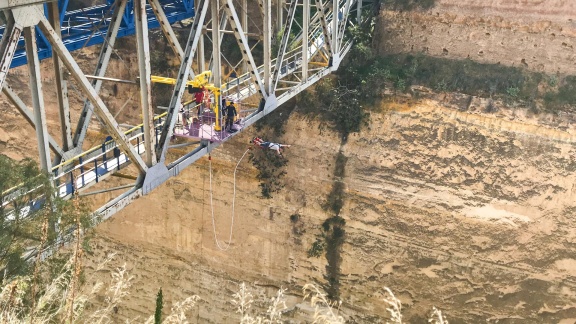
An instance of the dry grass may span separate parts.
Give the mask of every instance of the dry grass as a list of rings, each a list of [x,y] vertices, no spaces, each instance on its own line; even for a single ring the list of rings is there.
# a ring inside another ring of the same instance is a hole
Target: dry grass
[[[337,302],[330,302],[327,298],[326,294],[320,291],[315,285],[311,284],[306,284],[303,288],[304,300],[309,300],[311,305],[314,309],[313,323],[326,324],[339,324],[345,322],[343,317],[338,314],[342,303],[341,301]]]
[[[72,284],[74,280],[78,280],[77,270],[74,264],[76,259],[73,255],[63,267],[59,275],[43,289],[37,300],[31,306],[27,306],[25,301],[31,285],[32,277],[19,277],[3,287],[0,293],[0,323],[12,324],[21,323],[93,323],[97,324],[113,322],[112,316],[114,309],[120,305],[129,294],[133,277],[127,272],[126,265],[117,268],[111,272],[111,281],[105,293],[105,304],[90,313],[86,312],[86,306],[96,299],[97,294],[106,286],[103,282],[96,282],[88,294],[80,294],[80,287]],[[163,322],[164,324],[179,323],[187,323],[186,315],[194,306],[199,298],[198,296],[192,296],[176,304],[171,308],[171,313]],[[105,265],[114,258],[113,254],[97,266],[96,272],[103,270]],[[151,316],[145,323],[154,323],[154,316]],[[136,322],[136,318],[131,322]]]
[[[247,288],[245,283],[241,283],[237,292],[233,296],[232,302],[236,307],[236,313],[240,313],[240,323],[245,324],[251,324],[260,323],[265,324],[282,323],[282,314],[287,308],[284,295],[287,290],[283,288],[280,288],[275,296],[268,300],[269,305],[265,316],[251,314],[251,307],[254,301],[253,296],[249,289]]]
[[[428,322],[434,324],[450,324],[440,310],[435,307],[433,307],[431,315],[429,317]]]
[[[385,303],[389,305],[389,306],[386,310],[389,312],[390,316],[391,323],[397,324],[401,324],[402,323],[402,319],[401,308],[402,308],[401,301],[397,298],[395,296],[391,290],[387,287],[383,287],[386,293],[383,299]]]
[[[76,259],[73,255],[61,269],[61,273],[46,287],[40,290],[36,302],[27,307],[26,294],[30,292],[32,277],[20,277],[5,285],[0,292],[0,323],[14,324],[19,323],[111,323],[115,321],[112,317],[113,311],[128,297],[133,278],[124,265],[111,272],[111,281],[104,293],[104,305],[90,312],[86,308],[106,285],[98,281],[87,294],[80,294],[80,288],[71,284],[78,273],[74,263]],[[253,307],[254,296],[246,284],[242,282],[233,296],[232,302],[239,316],[239,324],[262,324],[283,323],[282,315],[288,310],[285,295],[287,290],[281,287],[274,296],[266,299],[267,311],[258,315]],[[322,324],[335,324],[346,323],[340,309],[342,302],[330,302],[326,294],[313,284],[306,284],[303,288],[304,299],[315,309],[310,322]],[[164,319],[163,324],[188,323],[187,315],[201,298],[195,295],[174,304],[169,315]],[[384,287],[385,294],[383,301],[388,305],[389,323],[402,324],[402,304],[389,288]],[[434,306],[427,323],[440,324],[449,324],[440,310]],[[114,256],[107,257],[96,269],[96,272],[102,271]],[[144,323],[151,324],[155,322],[152,314]],[[72,288],[77,289],[71,299]],[[126,322],[141,322],[136,319]]]

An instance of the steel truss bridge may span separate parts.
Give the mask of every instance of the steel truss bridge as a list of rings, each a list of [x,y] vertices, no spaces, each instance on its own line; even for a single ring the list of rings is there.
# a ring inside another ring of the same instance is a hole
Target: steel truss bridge
[[[101,5],[67,12],[68,0],[0,0],[6,24],[1,31],[3,35],[0,44],[0,87],[7,98],[35,130],[41,168],[52,175],[58,196],[69,199],[76,191],[88,194],[127,189],[95,211],[99,219],[106,219],[140,196],[147,194],[228,139],[239,133],[228,134],[211,124],[211,131],[221,133],[217,140],[202,138],[197,142],[171,146],[170,141],[180,125],[179,110],[194,108],[183,103],[187,82],[203,71],[210,70],[214,86],[220,88],[224,97],[241,101],[249,99],[261,103],[241,118],[242,128],[248,127],[320,79],[336,70],[352,45],[347,29],[361,21],[363,7],[372,4],[368,1],[354,0],[240,0],[141,0],[108,0]],[[115,47],[120,37],[135,34],[139,78],[130,81],[138,86],[142,123],[125,132],[99,95],[103,82],[121,82],[108,67]],[[150,47],[149,29],[158,25],[180,64],[172,86],[169,106],[160,114],[152,105],[150,54],[156,49]],[[40,59],[52,57],[54,88],[45,89],[57,93],[61,138],[53,138],[48,132],[40,70]],[[31,108],[10,87],[7,80],[10,68],[24,64],[28,65]],[[88,188],[104,181],[129,165],[137,169],[134,184],[88,192]],[[70,52],[82,47],[102,43],[94,71],[82,71]],[[85,99],[77,125],[72,125],[68,91],[69,78],[73,80]],[[83,150],[89,124],[101,122],[109,138],[103,145]],[[221,47],[223,37],[233,37],[242,58],[234,63],[224,56]],[[186,42],[179,42],[172,24],[181,19],[192,21]],[[16,187],[2,194],[4,207],[16,196],[24,194]],[[238,73],[224,85],[222,66]],[[177,158],[167,162],[167,152],[176,146],[180,148],[171,152],[171,158],[176,154]],[[248,16],[249,6],[260,10]],[[279,31],[283,31],[281,39],[274,39]]]

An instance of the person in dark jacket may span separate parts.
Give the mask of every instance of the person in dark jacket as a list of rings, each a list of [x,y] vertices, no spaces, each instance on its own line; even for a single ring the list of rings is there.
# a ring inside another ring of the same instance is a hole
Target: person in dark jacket
[[[223,114],[226,118],[225,131],[232,132],[233,132],[232,126],[237,115],[237,111],[235,105],[234,107],[234,102],[230,102],[230,104],[224,109]]]

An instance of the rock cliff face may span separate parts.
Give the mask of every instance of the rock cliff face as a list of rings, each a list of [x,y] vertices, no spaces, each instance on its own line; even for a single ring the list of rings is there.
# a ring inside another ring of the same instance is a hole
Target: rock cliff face
[[[574,49],[576,45],[576,23],[574,19],[576,12],[576,6],[573,1],[564,0],[530,1],[498,0],[485,1],[467,0],[436,0],[433,8],[423,11],[407,11],[383,10],[380,15],[376,30],[375,44],[381,54],[402,52],[419,53],[456,59],[470,59],[484,63],[498,63],[510,66],[526,67],[532,70],[548,73],[560,73],[573,74],[575,70]]]
[[[326,286],[327,257],[307,258],[307,251],[322,231],[322,222],[334,215],[322,209],[335,181],[344,183],[344,203],[339,215],[345,219],[345,239],[340,251],[339,294],[344,303],[340,312],[348,319],[359,322],[377,322],[386,319],[386,304],[382,303],[383,286],[391,287],[403,302],[406,322],[423,322],[433,305],[441,308],[453,324],[493,320],[572,323],[576,315],[576,259],[573,254],[576,242],[573,189],[576,151],[573,127],[564,125],[559,117],[550,116],[528,117],[523,110],[499,109],[497,115],[483,113],[473,108],[449,109],[437,100],[406,105],[386,103],[374,108],[369,125],[359,134],[350,136],[344,146],[336,135],[318,130],[317,123],[294,114],[288,121],[284,141],[294,145],[285,153],[289,161],[285,188],[271,200],[260,200],[256,172],[249,163],[242,162],[237,177],[232,243],[228,250],[221,251],[216,247],[211,214],[208,161],[203,159],[149,195],[140,199],[98,227],[93,243],[96,260],[106,253],[117,252],[116,264],[127,263],[135,279],[131,294],[116,316],[120,319],[151,315],[156,291],[162,286],[167,304],[191,294],[199,294],[204,300],[195,308],[194,321],[219,323],[237,321],[230,298],[241,280],[270,295],[280,286],[289,288],[288,307],[299,310],[286,315],[300,321],[309,309],[301,300],[300,286],[311,282]],[[246,148],[247,139],[253,134],[241,134],[237,139],[213,153],[213,201],[216,236],[221,243],[227,241],[231,226],[234,166]],[[346,158],[343,178],[335,180],[336,157],[340,150]]]
[[[472,98],[466,106],[438,99],[407,104],[385,103],[372,108],[370,123],[360,134],[351,135],[344,144],[336,134],[319,130],[318,122],[293,113],[288,121],[282,141],[294,145],[285,152],[289,160],[284,189],[271,200],[260,199],[256,170],[246,161],[241,163],[236,179],[236,198],[234,202],[234,167],[255,130],[251,128],[212,153],[213,189],[211,198],[209,162],[205,157],[146,197],[142,197],[97,228],[91,241],[92,253],[87,260],[87,277],[109,282],[109,271],[96,271],[96,264],[107,254],[117,253],[110,267],[126,264],[134,278],[130,294],[113,315],[115,320],[149,317],[153,312],[157,290],[163,288],[165,308],[189,295],[198,294],[204,299],[194,308],[191,322],[212,323],[238,322],[238,317],[230,300],[242,280],[255,288],[255,307],[265,313],[264,297],[272,295],[280,286],[288,288],[288,318],[304,322],[313,311],[302,300],[300,286],[311,282],[337,290],[343,303],[340,314],[352,322],[385,322],[387,305],[382,301],[383,287],[390,287],[402,301],[406,323],[422,323],[434,305],[442,309],[452,324],[491,321],[510,323],[576,322],[576,232],[574,182],[576,175],[574,114],[528,116],[527,110],[499,108],[485,114],[481,100]],[[574,73],[574,2],[568,0],[530,1],[502,0],[438,0],[432,10],[415,12],[383,11],[375,43],[381,53],[424,52],[432,55],[527,67],[548,73]],[[317,258],[309,258],[306,253],[323,233],[323,223],[335,214],[324,207],[335,186],[345,191],[340,216],[345,220],[343,245]],[[15,110],[1,105],[0,151],[13,157],[36,156],[34,145]],[[129,98],[127,89],[105,90],[115,114]],[[326,277],[328,260],[342,260],[328,269],[338,276],[338,285],[328,283]],[[50,120],[58,120],[54,97],[47,94]],[[127,117],[138,115],[137,103],[128,102]],[[221,252],[214,239],[225,246],[232,229],[231,248]],[[16,77],[11,83],[23,90],[27,84]],[[125,70],[122,77],[128,78],[136,72]],[[72,108],[77,112],[81,108],[79,99]],[[118,70],[127,64],[116,61]],[[51,134],[58,138],[57,128]]]

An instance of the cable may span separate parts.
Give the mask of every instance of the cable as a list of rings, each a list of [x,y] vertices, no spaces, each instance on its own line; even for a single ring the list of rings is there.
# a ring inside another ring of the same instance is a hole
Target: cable
[[[214,237],[217,247],[222,251],[226,251],[230,248],[231,244],[233,230],[235,211],[236,182],[236,175],[238,166],[250,149],[249,147],[244,153],[236,165],[234,172],[234,184],[232,206],[232,214],[231,221],[229,238],[227,243],[225,243],[226,247],[222,247],[217,237],[216,230],[214,212],[213,200],[212,179],[212,174],[211,157],[209,154],[209,170],[210,178],[209,176],[210,182],[209,180],[210,186],[210,195],[211,213],[213,229]]]

